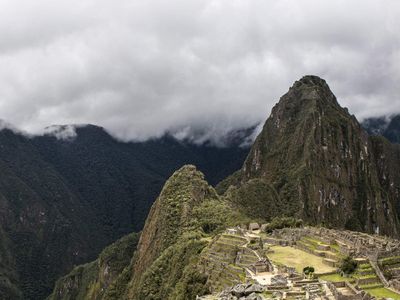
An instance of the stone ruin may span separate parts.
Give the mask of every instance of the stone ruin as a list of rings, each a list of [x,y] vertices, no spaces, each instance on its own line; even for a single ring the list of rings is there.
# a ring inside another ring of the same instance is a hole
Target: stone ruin
[[[375,261],[379,258],[396,255],[400,254],[400,241],[388,237],[344,230],[336,230],[324,228],[308,227],[302,228],[287,228],[275,230],[264,240],[269,243],[292,246],[303,237],[308,236],[313,236],[328,244],[338,244],[341,253],[349,255],[368,257]]]
[[[274,286],[286,286],[288,285],[288,281],[287,277],[286,277],[282,275],[275,275],[275,276],[271,278],[271,285]]]
[[[254,284],[248,283],[250,284],[238,284],[221,292],[217,297],[218,300],[261,300],[265,299],[259,294],[265,291],[264,287],[258,284]],[[201,300],[201,297],[197,298]]]
[[[251,265],[249,268],[254,274],[262,273],[267,272],[272,272],[274,268],[271,262],[266,258],[264,258]]]
[[[376,298],[365,292],[361,290],[357,290],[353,285],[347,282],[335,282],[337,283],[328,282],[327,284],[333,295],[335,299],[336,300],[375,300]]]

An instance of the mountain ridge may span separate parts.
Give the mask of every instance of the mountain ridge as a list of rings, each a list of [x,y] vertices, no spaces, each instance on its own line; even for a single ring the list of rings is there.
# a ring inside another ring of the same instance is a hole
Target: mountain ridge
[[[0,243],[9,257],[4,268],[4,287],[0,282],[0,292],[15,290],[25,299],[41,299],[50,293],[55,280],[60,276],[70,271],[72,267],[94,259],[104,247],[130,232],[141,230],[151,205],[168,177],[178,168],[187,163],[195,163],[203,169],[210,181],[215,183],[239,167],[249,148],[236,146],[223,148],[183,143],[171,137],[139,143],[125,143],[115,139],[98,126],[77,127],[77,135],[72,139],[63,140],[51,135],[29,137],[6,128],[0,131],[0,227],[6,236]]]

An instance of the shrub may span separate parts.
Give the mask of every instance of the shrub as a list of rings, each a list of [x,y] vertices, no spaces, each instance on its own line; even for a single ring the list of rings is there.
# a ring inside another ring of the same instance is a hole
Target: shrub
[[[348,256],[345,258],[344,258],[340,267],[340,269],[344,274],[348,275],[354,273],[357,268],[358,264],[357,263],[352,257]]]
[[[267,225],[265,229],[266,232],[269,233],[276,229],[280,229],[289,227],[294,228],[302,227],[303,226],[303,222],[301,219],[297,219],[292,217],[276,217],[269,223]]]
[[[303,269],[303,273],[308,276],[314,273],[315,272],[315,268],[311,266],[308,266]]]

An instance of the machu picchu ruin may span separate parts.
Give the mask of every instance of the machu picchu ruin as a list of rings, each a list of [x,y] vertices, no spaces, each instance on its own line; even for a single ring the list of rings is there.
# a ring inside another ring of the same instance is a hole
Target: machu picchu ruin
[[[388,237],[344,230],[337,230],[320,227],[278,228],[269,233],[265,231],[267,224],[251,223],[247,226],[239,226],[232,228],[227,228],[225,232],[215,237],[201,254],[200,269],[207,274],[212,293],[197,299],[210,300],[214,299],[225,300],[301,299],[347,300],[400,299],[400,241]],[[352,271],[345,265],[353,266]]]

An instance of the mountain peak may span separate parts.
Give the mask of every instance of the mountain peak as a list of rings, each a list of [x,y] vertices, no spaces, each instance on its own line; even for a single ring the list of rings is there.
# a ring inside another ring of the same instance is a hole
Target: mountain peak
[[[318,89],[324,90],[330,93],[332,93],[326,81],[323,79],[317,76],[313,75],[305,75],[300,79],[296,81],[290,89],[289,91],[294,89],[295,90],[316,89],[320,90]]]
[[[280,103],[285,102],[284,99],[289,99],[298,103],[302,102],[304,100],[312,100],[320,102],[324,102],[332,104],[339,106],[337,100],[326,81],[318,76],[312,75],[305,75],[300,80],[296,81],[286,94],[282,97]]]
[[[332,226],[361,231],[378,232],[393,236],[398,234],[399,223],[397,217],[391,213],[396,207],[387,196],[381,194],[381,185],[390,175],[379,175],[378,169],[383,165],[374,155],[379,147],[376,142],[370,140],[356,119],[340,106],[326,82],[317,76],[305,76],[295,83],[274,107],[261,132],[257,138],[243,167],[239,179],[234,179],[241,185],[238,200],[243,202],[243,207],[254,213],[255,218],[262,208],[272,205],[285,208],[279,213],[294,216],[315,223],[324,223]],[[250,206],[257,201],[240,200],[243,195],[248,198],[252,190],[264,189],[267,195],[264,207]],[[391,185],[395,187],[395,179],[391,179]],[[375,199],[385,199],[383,203]],[[396,226],[386,226],[390,223]]]
[[[327,86],[327,84],[325,80],[315,75],[305,75],[298,81],[296,81],[302,84],[309,85],[323,86]]]

